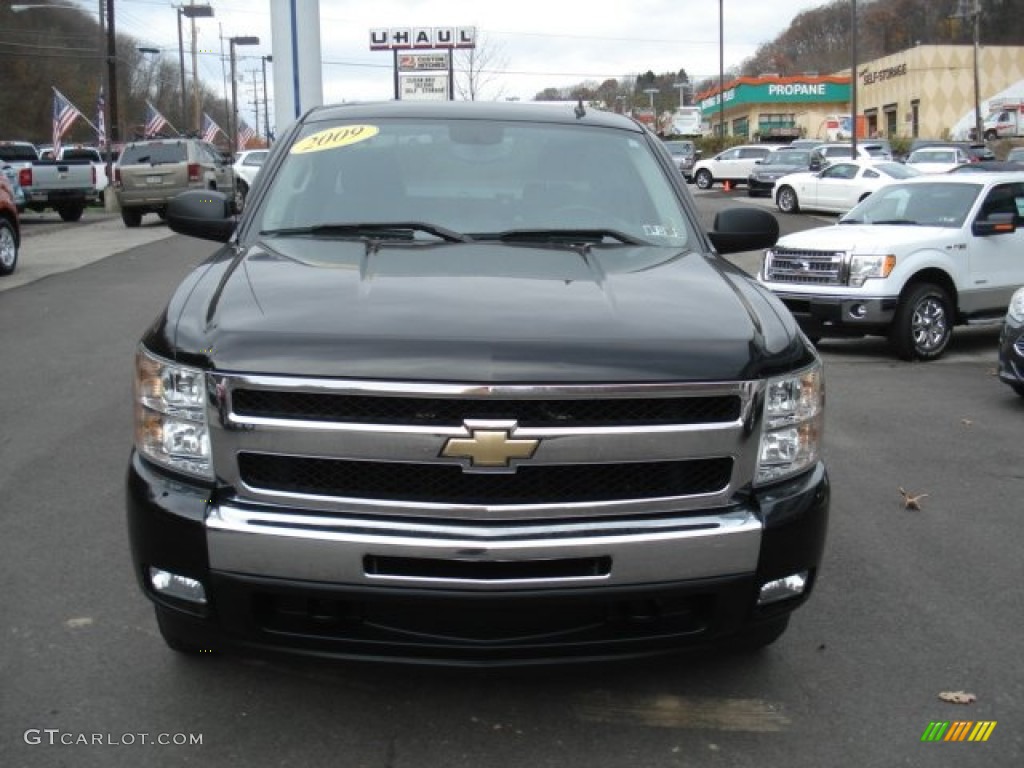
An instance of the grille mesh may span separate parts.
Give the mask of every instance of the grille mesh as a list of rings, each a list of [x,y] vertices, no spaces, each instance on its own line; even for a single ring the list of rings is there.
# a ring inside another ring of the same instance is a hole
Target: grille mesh
[[[243,453],[238,457],[242,480],[251,487],[273,491],[387,501],[459,504],[547,504],[608,501],[683,496],[719,492],[728,485],[732,469],[732,458],[697,459],[684,461],[582,465],[537,465],[520,467],[512,474],[468,473],[453,465],[372,462]]]
[[[371,424],[388,424],[414,426],[459,426],[465,419],[514,420],[522,427],[580,427],[664,425],[731,422],[739,418],[741,406],[740,397],[729,395],[683,398],[647,398],[580,400],[528,400],[417,398],[330,394],[244,389],[234,390],[232,397],[232,410],[239,416]]]

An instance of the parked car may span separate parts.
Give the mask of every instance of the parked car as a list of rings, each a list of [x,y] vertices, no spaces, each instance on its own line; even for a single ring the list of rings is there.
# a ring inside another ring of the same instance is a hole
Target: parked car
[[[963,173],[996,172],[1015,172],[1024,171],[1024,162],[1009,162],[991,161],[987,160],[985,161],[971,162],[959,165],[951,169],[948,173],[958,174]]]
[[[26,205],[26,200],[24,191],[20,185],[19,178],[19,171],[12,165],[6,164],[0,159],[0,172],[7,181],[11,189],[13,200],[19,214],[24,212]]]
[[[86,160],[92,164],[95,170],[95,187],[97,194],[102,193],[108,185],[107,172],[107,166],[99,150],[93,147],[79,146],[62,146],[59,157],[60,160]]]
[[[692,178],[694,165],[696,162],[699,154],[693,141],[687,140],[671,140],[663,142],[683,176],[689,182]]]
[[[919,138],[912,140],[909,148],[908,156],[919,149],[935,147],[955,147],[964,151],[969,157],[968,162],[975,162],[996,160],[995,154],[984,142],[966,141],[954,141],[938,139],[923,139]]]
[[[804,138],[792,140],[789,144],[785,145],[786,148],[795,149],[805,149],[810,150],[817,146],[822,145],[823,139]]]
[[[1006,159],[1007,162],[1024,162],[1024,147],[1013,147],[1008,153]]]
[[[821,361],[786,310],[768,291],[717,255],[768,246],[779,232],[775,216],[752,205],[724,209],[707,234],[682,178],[653,132],[625,116],[578,105],[411,101],[312,107],[278,137],[249,204],[237,220],[223,192],[188,191],[171,200],[166,219],[174,231],[224,244],[185,279],[139,343],[135,368],[135,445],[128,474],[128,522],[136,579],[156,609],[158,628],[171,649],[195,654],[244,646],[314,654],[479,664],[612,656],[701,645],[765,645],[777,638],[814,583],[825,535],[829,488],[820,450],[824,397]]]
[[[1001,324],[1015,289],[1024,283],[1024,234],[1020,213],[1024,208],[1024,174],[977,173],[920,175],[882,186],[835,224],[783,236],[766,254],[759,279],[780,297],[812,340],[826,336],[885,335],[896,355],[907,360],[935,360],[945,352],[955,325]]]
[[[8,275],[14,272],[17,264],[20,241],[19,211],[15,201],[13,189],[7,180],[9,176],[5,173],[0,175],[0,276]]]
[[[781,147],[758,162],[748,176],[747,183],[748,196],[771,196],[776,182],[780,178],[789,174],[809,170],[811,162],[811,150],[797,148]]]
[[[246,150],[236,153],[236,158],[233,166],[239,198],[243,204],[255,179],[269,152],[267,149],[258,149],[254,150]]]
[[[906,161],[906,166],[912,167],[925,174],[944,173],[962,164],[971,162],[970,156],[963,148],[951,146],[933,146],[921,148],[912,152]]]
[[[704,190],[711,189],[714,184],[728,181],[732,184],[745,183],[758,160],[762,160],[773,151],[773,147],[766,145],[740,145],[726,150],[711,158],[699,160],[693,167],[693,178],[698,188]]]
[[[213,145],[197,139],[174,138],[133,142],[125,145],[114,169],[114,184],[122,219],[126,227],[139,227],[144,214],[153,212],[164,218],[168,202],[179,193],[192,189],[224,191],[240,208],[240,204],[235,198],[236,188],[234,171]]]
[[[844,160],[853,160],[853,143],[840,143],[819,144],[812,149],[810,170],[819,170],[834,162]],[[887,152],[881,144],[873,143],[857,143],[856,154],[857,159],[870,161],[875,160],[892,160],[891,153]]]
[[[918,175],[917,171],[897,162],[866,160],[848,160],[834,163],[821,170],[796,173],[784,176],[777,181],[772,193],[778,207],[783,213],[796,213],[802,210],[811,210],[838,213],[845,213],[880,187],[892,181]]]
[[[1024,286],[1016,290],[1010,301],[1000,336],[998,358],[998,377],[1007,384],[1020,396],[1024,398]]]

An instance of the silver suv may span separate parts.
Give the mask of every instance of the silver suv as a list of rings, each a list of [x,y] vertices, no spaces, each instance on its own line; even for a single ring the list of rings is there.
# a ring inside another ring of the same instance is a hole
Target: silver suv
[[[206,189],[222,191],[234,200],[236,194],[235,173],[214,145],[195,139],[175,138],[132,142],[124,147],[114,171],[114,185],[123,221],[126,227],[138,227],[145,213],[154,212],[164,219],[167,203],[176,195],[189,189]]]

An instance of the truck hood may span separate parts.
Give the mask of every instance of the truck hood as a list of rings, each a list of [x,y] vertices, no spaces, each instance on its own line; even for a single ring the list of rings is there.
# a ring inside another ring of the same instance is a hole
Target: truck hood
[[[776,246],[794,249],[822,251],[844,251],[863,254],[905,253],[910,250],[933,247],[944,248],[951,244],[964,242],[960,229],[906,225],[875,225],[837,224],[832,226],[806,230],[781,237]]]
[[[497,382],[705,381],[747,379],[787,370],[813,359],[790,315],[768,291],[719,257],[662,247],[595,247],[588,250],[563,246],[482,243],[452,244],[383,244],[376,248],[357,241],[278,236],[238,252],[230,245],[212,259],[201,276],[186,281],[170,304],[163,329],[158,325],[147,340],[156,352],[224,371],[391,380]]]

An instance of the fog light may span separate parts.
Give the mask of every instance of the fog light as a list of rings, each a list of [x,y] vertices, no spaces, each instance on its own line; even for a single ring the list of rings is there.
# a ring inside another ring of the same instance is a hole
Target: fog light
[[[865,305],[861,304],[855,304],[850,308],[849,313],[852,318],[857,319],[863,319],[866,315],[866,309]]]
[[[194,603],[203,604],[207,603],[203,585],[197,580],[162,570],[154,567],[149,567],[149,580],[154,591],[162,595]]]
[[[761,587],[758,602],[759,606],[798,596],[804,592],[809,576],[807,571],[791,575],[782,579],[767,582]]]

